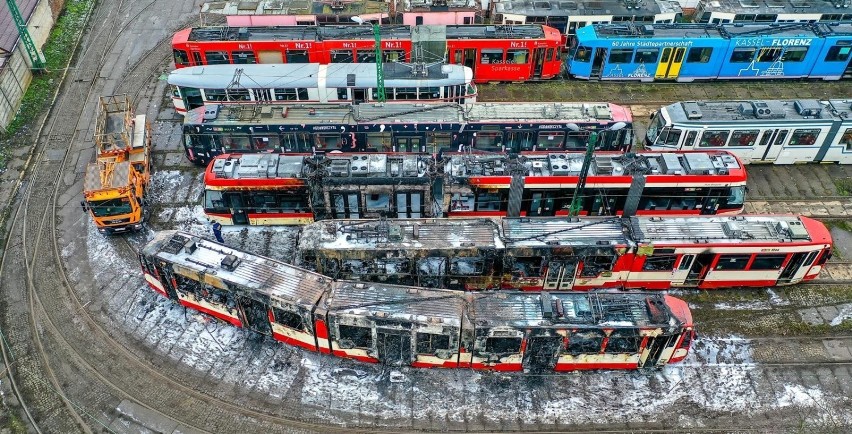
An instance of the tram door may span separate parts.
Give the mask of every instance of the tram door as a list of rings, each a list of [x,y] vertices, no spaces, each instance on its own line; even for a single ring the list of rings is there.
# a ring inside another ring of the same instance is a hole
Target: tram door
[[[472,70],[474,79],[475,79],[476,75],[476,70],[475,70],[477,62],[476,49],[464,49],[463,54],[463,65],[466,66]]]
[[[752,158],[752,162],[771,162],[777,159],[787,138],[788,130],[776,129],[768,129],[763,131],[763,134],[758,142],[757,148],[753,153]]]
[[[671,352],[668,353],[667,357],[663,358],[667,348],[672,347],[676,343],[679,336],[677,335],[662,335],[653,338],[649,338],[646,346],[640,356],[639,367],[651,367],[664,365],[671,356]]]
[[[545,277],[543,289],[548,290],[569,290],[573,288],[574,281],[577,270],[577,262],[575,258],[574,260],[554,260],[549,263]]]
[[[664,48],[655,74],[655,78],[662,79],[674,79],[678,77],[684,59],[685,51],[685,47],[670,48]]]
[[[261,302],[248,297],[238,297],[239,309],[242,317],[241,320],[247,329],[266,335],[271,335],[271,326],[269,316],[268,307]]]
[[[694,258],[682,286],[698,287],[701,284],[710,270],[710,266],[715,258],[717,256],[713,253],[701,253],[697,255],[687,255],[690,256],[694,256]],[[687,261],[683,258],[681,264],[683,267],[683,261]]]
[[[422,137],[418,136],[395,136],[393,139],[393,148],[394,152],[423,152],[422,145],[423,147],[423,141]]]
[[[596,48],[591,70],[590,75],[590,79],[600,79],[606,62],[608,51],[606,48]]]
[[[541,370],[550,370],[554,368],[558,360],[559,352],[563,345],[563,340],[562,336],[556,335],[554,336],[534,336],[527,339],[527,344],[524,351],[522,365],[524,369]]]
[[[181,90],[183,96],[185,108],[188,110],[191,110],[203,106],[204,104],[200,89],[196,88],[184,87]]]
[[[412,360],[411,343],[411,337],[410,333],[404,331],[384,329],[377,329],[377,347],[378,357],[381,363],[392,365],[406,365],[410,364]]]
[[[242,195],[241,193],[228,193],[228,203],[230,203],[230,211],[232,216],[232,220],[233,224],[238,225],[245,225],[249,223],[244,205]]]
[[[545,59],[545,48],[537,48],[534,50],[533,59],[534,69],[532,78],[537,79],[541,78],[544,63]]]
[[[533,192],[528,203],[530,204],[527,214],[529,216],[551,216],[555,215],[555,192]]]
[[[815,252],[799,252],[793,254],[787,265],[779,276],[778,283],[791,283],[795,278],[801,279],[800,270],[803,271],[802,266],[809,254]]]
[[[700,213],[702,215],[713,215],[717,212],[722,195],[726,193],[721,189],[710,189],[708,194],[704,199]]]

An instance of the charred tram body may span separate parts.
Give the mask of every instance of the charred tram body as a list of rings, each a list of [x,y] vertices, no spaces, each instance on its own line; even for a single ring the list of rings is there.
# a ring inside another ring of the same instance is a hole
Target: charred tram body
[[[367,362],[427,367],[490,369],[510,371],[525,370],[630,369],[659,366],[684,359],[694,336],[691,313],[684,301],[662,294],[634,293],[525,293],[519,292],[475,293],[397,285],[338,280],[274,260],[253,255],[177,231],[163,231],[143,248],[140,257],[145,279],[152,289],[180,304],[294,346],[309,350]]]
[[[495,289],[550,290],[590,290],[602,288],[640,289],[760,287],[792,284],[816,278],[830,256],[832,241],[829,231],[821,222],[805,217],[775,216],[697,217],[657,217],[505,218],[497,222],[491,219],[351,220],[322,221],[303,227],[298,246],[299,264],[334,278],[384,282],[469,290]]]
[[[304,224],[329,218],[507,217],[511,208],[519,216],[567,216],[585,154],[578,152],[532,152],[514,156],[486,153],[444,153],[441,158],[420,154],[368,153],[330,153],[323,156],[282,154],[227,154],[216,157],[208,166],[205,176],[204,211],[208,218],[222,224],[255,225],[278,224]],[[618,215],[631,206],[627,198],[638,197],[635,214],[673,215],[704,215],[737,214],[743,210],[747,177],[745,170],[736,157],[724,151],[623,154],[612,152],[596,152],[591,162],[580,215]],[[641,183],[634,183],[635,177],[641,177]]]
[[[189,160],[198,165],[206,164],[217,155],[231,153],[282,152],[286,153],[375,152],[437,153],[464,150],[501,152],[584,150],[591,131],[599,132],[598,149],[605,151],[628,151],[632,143],[632,115],[628,108],[608,103],[467,103],[425,104],[403,103],[381,104],[279,104],[240,106],[211,104],[188,111],[183,126],[185,152]],[[603,131],[617,125],[625,125],[619,131]]]

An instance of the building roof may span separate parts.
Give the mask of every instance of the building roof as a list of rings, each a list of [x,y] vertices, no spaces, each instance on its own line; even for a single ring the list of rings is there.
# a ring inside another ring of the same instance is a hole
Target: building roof
[[[8,8],[5,6],[0,7],[0,58],[5,57],[2,53],[4,50],[10,52],[12,51],[19,36],[15,23]],[[16,0],[16,3],[24,20],[28,22],[39,0]]]

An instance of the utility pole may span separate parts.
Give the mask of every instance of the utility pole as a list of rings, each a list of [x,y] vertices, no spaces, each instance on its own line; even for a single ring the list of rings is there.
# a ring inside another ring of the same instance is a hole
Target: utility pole
[[[600,134],[610,131],[616,131],[624,128],[628,125],[623,122],[618,122],[598,133],[592,130],[587,142],[587,147],[582,166],[577,185],[574,191],[569,211],[569,216],[578,216],[582,207],[583,193],[595,148]],[[576,131],[580,129],[575,124],[572,128],[568,128]]]
[[[386,102],[386,97],[384,81],[383,64],[381,42],[380,26],[374,23],[372,24],[375,41],[375,49],[377,81],[377,94],[378,102],[382,103]]]
[[[384,82],[383,63],[381,44],[380,24],[371,23],[375,41],[375,57],[377,80],[377,98],[378,102],[382,103],[386,102],[386,95]],[[359,16],[354,16],[350,19],[359,24],[364,24],[367,22]]]
[[[578,181],[574,191],[569,211],[569,216],[578,216],[580,211],[582,208],[582,192],[585,186],[590,166],[598,136],[597,132],[592,131],[587,141],[587,147]]]
[[[28,56],[31,62],[31,70],[44,70],[44,63],[41,58],[41,56],[30,35],[27,28],[26,23],[21,14],[14,0],[6,0],[8,7],[17,27],[20,37],[24,44]]]

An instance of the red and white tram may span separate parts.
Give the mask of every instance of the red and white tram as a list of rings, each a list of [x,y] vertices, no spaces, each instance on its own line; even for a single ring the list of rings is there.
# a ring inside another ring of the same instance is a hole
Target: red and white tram
[[[502,218],[499,223],[489,219],[416,219],[387,221],[335,220],[317,222],[302,228],[299,243],[300,264],[337,278],[378,281],[467,290],[508,288],[534,291],[587,290],[602,288],[640,289],[762,287],[793,284],[816,278],[831,255],[832,239],[826,226],[812,218],[793,216],[726,216],[656,217]]]
[[[366,362],[418,367],[466,368],[502,370],[565,371],[591,369],[631,369],[657,367],[684,359],[694,337],[692,316],[685,301],[659,293],[528,293],[510,292],[471,294],[451,290],[338,280],[268,258],[260,257],[182,232],[162,231],[143,248],[139,255],[146,282],[157,292],[182,305],[302,349]]]
[[[560,53],[564,39],[557,29],[541,25],[447,25],[381,26],[383,62],[433,62],[437,61],[466,66],[473,70],[475,82],[504,81],[524,81],[554,78],[562,72],[563,64]],[[375,63],[375,42],[372,28],[365,26],[282,26],[278,27],[212,27],[190,28],[179,31],[173,36],[172,44],[176,69],[191,66],[224,64],[337,63]],[[422,58],[413,58],[415,53],[422,53]]]
[[[444,153],[440,160],[425,154],[379,153],[329,154],[319,157],[302,154],[224,154],[213,159],[205,172],[204,210],[209,219],[225,224],[303,224],[325,218],[506,217],[511,197],[520,198],[520,216],[567,216],[583,157],[583,152],[529,152],[516,157],[499,154],[475,153]],[[639,196],[636,214],[673,215],[737,214],[742,212],[747,178],[744,168],[734,156],[724,151],[709,152],[624,154],[607,152],[595,153],[583,198],[581,215],[620,215],[625,208],[634,176],[644,176],[644,186],[633,191]],[[522,183],[512,185],[512,166],[523,171]]]

